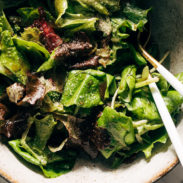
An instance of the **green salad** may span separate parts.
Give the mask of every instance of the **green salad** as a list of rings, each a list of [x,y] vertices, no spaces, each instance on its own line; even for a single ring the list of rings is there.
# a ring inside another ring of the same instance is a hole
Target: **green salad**
[[[148,86],[151,82],[156,82],[169,111],[174,119],[179,111],[180,107],[183,102],[183,97],[169,85],[165,79],[159,73],[154,72],[140,52],[138,47],[137,36],[140,31],[143,35],[148,35],[149,31],[148,15],[152,8],[145,8],[142,1],[134,0],[14,0],[0,0],[0,133],[5,139],[9,147],[21,158],[41,170],[46,177],[54,178],[72,170],[76,160],[84,153],[93,160],[97,158],[106,166],[110,168],[117,168],[124,162],[138,153],[142,152],[148,160],[151,156],[155,143],[166,143],[168,137]],[[143,37],[141,41],[148,52],[158,59],[158,48],[151,38],[146,42],[147,36]],[[183,72],[176,76],[183,83]],[[149,79],[150,72],[153,77]]]

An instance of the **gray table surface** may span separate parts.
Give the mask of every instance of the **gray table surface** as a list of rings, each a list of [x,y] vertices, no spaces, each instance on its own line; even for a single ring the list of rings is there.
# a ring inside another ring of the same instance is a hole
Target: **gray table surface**
[[[156,183],[183,183],[183,169],[180,164],[175,167],[177,168],[175,168],[160,180]]]
[[[183,183],[183,169],[180,164],[175,167],[177,168],[175,168],[160,180],[155,183]],[[0,178],[0,183],[10,183],[6,181],[1,177]]]

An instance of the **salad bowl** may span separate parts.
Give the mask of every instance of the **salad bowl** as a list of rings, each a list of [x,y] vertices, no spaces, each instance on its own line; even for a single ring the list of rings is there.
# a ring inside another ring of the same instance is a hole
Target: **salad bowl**
[[[87,158],[78,159],[72,171],[57,178],[49,179],[44,177],[36,170],[32,167],[23,165],[26,164],[19,159],[5,144],[1,143],[0,146],[0,174],[8,181],[14,183],[30,183],[34,182],[45,183],[61,183],[59,182],[68,183],[101,183],[99,182],[108,183],[121,183],[119,182],[128,183],[150,183],[156,181],[173,168],[178,162],[176,154],[173,147],[169,141],[164,145],[158,144],[153,151],[153,157],[147,161],[142,154],[137,155],[132,161],[122,164],[118,169],[112,170],[107,168],[97,161],[93,162]],[[170,51],[170,55],[164,64],[171,72],[175,74],[183,71],[183,28],[182,30],[183,22],[183,2],[179,0],[163,0],[155,1],[151,0],[147,3],[147,7],[152,6],[151,14],[150,18],[152,35],[154,42],[158,44],[160,55],[161,58],[167,50]],[[177,117],[178,125],[177,129],[180,135],[181,139],[183,139],[183,112],[180,112],[179,116]]]

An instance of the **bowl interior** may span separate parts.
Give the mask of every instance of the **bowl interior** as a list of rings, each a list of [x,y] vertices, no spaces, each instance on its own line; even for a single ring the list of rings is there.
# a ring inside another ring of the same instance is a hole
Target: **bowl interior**
[[[155,180],[160,177],[170,169],[177,163],[177,158],[172,146],[169,142],[165,146],[157,147],[154,152],[155,155],[152,157],[150,161],[146,161],[143,156],[139,156],[136,160],[129,164],[124,164],[119,168],[115,170],[110,170],[106,168],[98,163],[92,163],[91,161],[83,159],[77,162],[72,172],[54,179],[47,179],[38,173],[31,170],[19,161],[19,159],[4,145],[0,143],[0,172],[4,177],[13,182],[26,183],[38,182],[51,183],[58,183],[62,182],[64,183],[68,182],[73,183],[99,183],[103,182],[108,183],[123,183],[140,183],[151,182]],[[148,5],[153,7],[151,15],[152,30],[152,34],[156,43],[158,43],[161,57],[168,49],[170,52],[169,62],[166,62],[165,65],[169,68],[171,72],[176,73],[183,71],[183,10],[183,1],[177,0],[158,0],[160,1],[149,0],[147,3]],[[179,123],[178,130],[183,139],[183,123]],[[177,120],[181,121],[182,117],[182,113]]]

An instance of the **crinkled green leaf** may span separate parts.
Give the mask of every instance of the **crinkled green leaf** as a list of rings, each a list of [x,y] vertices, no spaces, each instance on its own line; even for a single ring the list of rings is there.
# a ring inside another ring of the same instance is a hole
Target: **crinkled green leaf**
[[[43,72],[51,69],[56,65],[55,58],[55,49],[51,54],[49,59],[45,62],[38,68],[37,72]]]
[[[47,163],[46,165],[42,165],[38,159],[37,159],[24,149],[24,147],[22,147],[21,142],[19,139],[15,140],[9,141],[9,144],[16,153],[26,161],[37,166],[39,166],[46,178],[55,178],[61,175],[70,171],[73,167],[74,166],[77,155],[77,153],[68,150],[63,152],[55,153],[53,153],[48,150],[47,150],[43,152],[47,158]]]
[[[62,97],[61,103],[65,106],[68,107],[74,105],[85,108],[88,108],[103,104],[102,99],[100,93],[100,87],[101,81],[99,80],[95,77],[88,73],[84,71],[78,71],[72,71],[70,72],[67,80],[66,83]]]
[[[139,119],[137,120],[146,119],[150,121],[156,120],[160,120],[160,117],[158,111],[154,102],[149,98],[141,96],[137,96],[133,98],[130,104],[127,104],[127,107],[129,111],[133,114],[134,118]]]
[[[41,166],[41,168],[43,172],[44,175],[48,178],[55,178],[59,176],[69,172],[73,167],[75,163],[75,161],[66,161],[64,162],[59,162],[51,163],[46,166]]]
[[[125,146],[133,143],[135,139],[134,138],[134,130],[132,124],[132,119],[129,117],[128,117],[122,113],[119,113],[113,109],[109,107],[106,107],[103,112],[101,117],[99,118],[97,122],[97,126],[106,129],[110,133],[112,137],[122,145]]]
[[[146,97],[141,89],[142,92],[138,93],[133,99],[131,103],[127,104],[127,107],[129,111],[131,111],[132,114],[134,118],[140,120],[145,119],[151,121],[160,121],[161,119],[159,115],[158,111],[155,104],[153,100],[150,96],[151,96],[150,91],[148,95]],[[164,95],[162,95],[166,105],[170,113],[172,114],[177,111],[177,110],[183,102],[183,98],[177,91],[171,90]]]
[[[106,158],[104,159],[109,159],[113,154],[114,153],[118,151],[124,147],[125,146],[123,146],[117,141],[112,138],[110,140],[110,146],[108,146],[103,149],[98,150],[102,153],[101,154]]]
[[[55,178],[70,171],[73,167],[75,163],[75,161],[77,157],[77,153],[75,151],[71,150],[63,150],[63,151],[56,153],[46,152],[48,159],[48,164],[45,166],[40,166],[40,167],[42,170],[44,175],[48,178]]]
[[[23,40],[37,42],[35,43],[41,44],[40,41],[40,30],[38,28],[34,27],[27,27],[29,28],[25,28],[23,33],[21,33],[21,37]]]
[[[111,13],[119,10],[120,8],[120,1],[118,0],[99,0],[101,1],[97,0],[75,0],[77,1],[85,8],[92,11],[92,9],[93,9],[102,14],[107,15],[111,14]]]
[[[28,162],[32,164],[37,165],[38,165],[39,167],[40,163],[37,159],[27,152],[26,151],[22,146],[20,140],[18,139],[16,140],[12,140],[8,142],[9,144],[17,154],[18,154],[24,159]]]
[[[136,50],[134,47],[135,46],[130,45],[130,49],[133,56],[133,58],[137,65],[138,63],[139,66],[143,66],[147,64],[147,62],[143,56],[137,51]]]
[[[147,17],[148,14],[150,10],[151,9],[143,10],[129,3],[127,3],[123,10],[123,12],[127,20],[128,20],[131,25],[131,30],[136,31],[137,29],[141,31],[143,30],[144,25],[148,22]]]
[[[129,65],[131,66],[127,66],[122,72],[121,77],[121,81],[119,85],[118,95],[119,95],[120,100],[122,100],[124,102],[130,102],[132,100],[132,96],[134,88],[135,88],[136,72],[137,69],[136,68],[134,65]]]
[[[57,124],[54,119],[52,115],[48,115],[44,117],[41,119],[38,118],[40,114],[39,114],[35,116],[30,119],[30,120],[34,121],[35,125],[36,132],[35,135],[33,142],[33,149],[37,149],[35,150],[40,151],[44,150],[48,140],[49,140],[50,137],[56,124]]]
[[[7,31],[2,32],[1,49],[2,50],[0,56],[0,73],[10,78],[18,81],[24,84],[26,83],[27,79],[27,72],[29,72],[30,65],[29,65],[25,59],[16,48],[13,41],[12,37],[11,32],[6,30]]]
[[[111,141],[110,145],[103,150],[101,150],[102,154],[107,158],[109,158],[113,152],[114,152],[131,144],[135,141],[134,130],[132,123],[132,119],[124,114],[122,113],[120,113],[109,107],[106,107],[103,112],[101,116],[98,120],[97,122],[97,126],[107,130],[109,134],[111,137]]]
[[[82,31],[80,30],[89,31],[95,31],[96,29],[96,23],[98,19],[95,14],[94,14],[91,12],[89,12],[78,3],[73,1],[69,1],[68,8],[66,11],[66,13],[59,19],[58,17],[56,24],[57,22],[58,27],[64,30],[66,30],[65,32],[68,34],[72,34],[75,32]]]
[[[68,8],[68,4],[67,0],[56,0],[54,1],[55,7],[55,9],[58,16],[56,22],[56,23],[61,19],[62,15],[66,14],[65,13],[67,8]]]
[[[42,46],[35,42],[29,41],[24,40],[18,37],[13,36],[13,41],[17,49],[28,59],[30,64],[35,71],[44,61],[45,61],[49,59],[50,55],[46,48]]]
[[[178,74],[177,73],[176,77],[182,84],[183,82],[183,72],[182,72]]]
[[[111,65],[116,62],[120,63],[120,61],[123,65],[123,62],[127,61],[125,60],[129,61],[129,58],[132,58],[128,55],[131,54],[128,49],[128,44],[127,46],[124,42],[124,44],[119,43],[115,44],[117,43],[113,44],[111,51],[110,60],[106,65]],[[118,68],[114,68],[116,69],[120,69],[121,72],[121,66],[120,68],[116,67]],[[122,52],[124,51],[125,53]]]
[[[165,96],[163,96],[163,98],[169,111],[171,114],[177,111],[182,103],[183,103],[183,96],[178,92],[174,90],[169,90]]]
[[[127,150],[123,150],[123,149],[119,151],[113,156],[109,159],[109,166],[112,168],[116,168],[120,166],[123,161],[127,158],[131,157],[131,156],[136,154],[140,152],[144,152],[146,158],[150,158],[152,155],[152,151],[154,147],[154,145],[158,143],[162,143],[164,144],[167,142],[168,136],[165,129],[163,128],[159,128],[161,129],[156,130],[149,138],[143,137],[144,139],[143,143],[140,144],[136,142],[137,143],[133,143],[129,148],[131,149]]]
[[[61,24],[60,28],[66,29],[70,29],[70,34],[76,32],[83,30],[91,31],[95,31],[96,29],[95,25],[97,20],[99,19],[97,18],[84,18],[83,16],[83,18],[79,15],[66,14],[68,15],[67,18],[63,19]],[[77,18],[80,17],[82,18]]]
[[[42,102],[41,111],[47,113],[45,112],[53,113],[51,112],[56,113],[63,113],[65,112],[64,107],[60,102],[61,95],[60,94],[60,93],[53,91],[49,91],[51,92],[48,92],[46,96],[45,96],[43,101]]]
[[[70,72],[67,80],[66,83],[62,97],[61,102],[65,107],[68,107],[74,105],[84,108],[88,108],[103,104],[103,102],[104,98],[108,98],[110,94],[114,94],[114,90],[115,84],[114,77],[110,75],[107,75],[103,72],[95,70],[90,69],[82,71],[83,70],[74,70]]]
[[[105,96],[103,97],[108,98],[111,96],[115,93],[117,87],[116,86],[115,77],[111,75],[107,74],[106,75],[107,87],[105,92]]]
[[[149,9],[147,10],[143,10],[137,7],[136,7],[129,3],[126,3],[123,7],[115,16],[111,18],[112,28],[113,28],[112,33],[112,40],[116,42],[121,42],[123,41],[130,36],[130,34],[128,30],[135,31],[139,30],[142,31],[144,27],[144,25],[148,22],[147,17],[147,15],[149,11]]]
[[[161,92],[164,93],[168,91],[170,86],[166,79],[160,74],[158,73],[153,73],[152,76],[157,77],[159,78],[159,82],[158,80],[157,85]]]
[[[79,3],[85,8],[89,9],[90,10],[94,9],[100,13],[105,15],[109,15],[109,12],[106,7],[102,5],[100,1],[96,0],[97,1],[91,0],[78,0]]]
[[[162,127],[163,125],[163,124],[160,120],[160,122],[153,121],[155,122],[148,122],[148,120],[141,120],[143,121],[138,121],[134,122],[136,121],[133,122],[133,126],[136,130],[138,135],[141,136],[147,132],[150,131],[155,130]]]
[[[110,64],[112,61],[111,60],[113,59],[110,58],[111,54],[111,50],[109,46],[108,45],[103,48],[97,49],[96,54],[98,57],[99,55],[99,62],[105,69],[106,67],[106,66]]]
[[[0,12],[0,40],[1,38],[1,33],[6,30],[8,30],[12,33],[10,34],[13,34],[13,28],[12,30],[11,26],[8,21],[3,11],[1,9]]]
[[[152,151],[154,147],[154,146],[156,143],[160,143],[165,144],[167,142],[168,136],[166,132],[165,134],[164,134],[157,139],[155,141],[151,142],[152,143],[143,149],[143,154],[144,152],[145,156],[147,159],[151,157],[152,155]]]
[[[40,17],[38,10],[38,8],[26,7],[22,8],[20,8],[17,10],[18,14],[22,17],[23,21],[26,25],[29,25],[33,23],[35,21],[33,20],[39,19],[39,15]],[[51,14],[47,11],[45,9],[46,19],[48,21],[53,21],[55,20]]]

